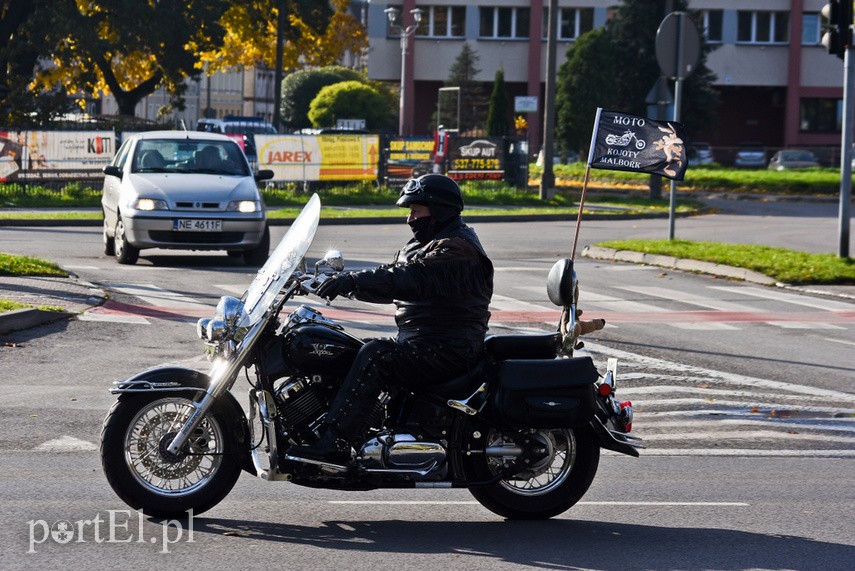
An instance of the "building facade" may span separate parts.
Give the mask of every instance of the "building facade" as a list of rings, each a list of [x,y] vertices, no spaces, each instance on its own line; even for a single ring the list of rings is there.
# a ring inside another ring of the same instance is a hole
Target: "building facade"
[[[169,104],[169,97],[162,88],[153,94],[144,98],[136,107],[135,116],[140,118],[171,123],[179,127],[182,120],[189,130],[195,129],[198,119],[203,117],[220,118],[229,115],[259,117],[272,123],[274,108],[274,70],[265,67],[258,66],[215,73],[210,76],[203,75],[196,79],[188,80],[184,98],[185,108],[181,110],[173,110],[163,116],[160,111]],[[105,115],[118,115],[118,107],[114,97],[107,95],[101,99],[101,113]]]
[[[707,65],[717,76],[715,87],[721,94],[717,123],[695,137],[721,147],[734,146],[743,141],[758,141],[769,147],[840,147],[843,71],[842,60],[828,54],[821,44],[821,7],[828,0],[691,0],[689,8],[702,16],[704,40],[713,48],[707,59]],[[404,68],[405,100],[403,105],[405,134],[422,135],[429,133],[430,119],[437,106],[438,91],[466,41],[478,55],[479,80],[490,86],[497,70],[502,68],[510,101],[517,95],[537,96],[538,112],[527,115],[532,149],[537,150],[542,132],[542,115],[546,60],[546,27],[548,0],[479,0],[471,3],[457,0],[402,1],[389,3],[367,2],[369,39],[368,78],[399,83]],[[558,65],[565,61],[565,53],[577,36],[593,28],[603,26],[614,13],[615,0],[559,0]],[[408,46],[404,67],[398,28],[389,26],[384,10],[390,7],[398,9],[401,26],[413,25],[412,9],[421,8],[423,17]]]

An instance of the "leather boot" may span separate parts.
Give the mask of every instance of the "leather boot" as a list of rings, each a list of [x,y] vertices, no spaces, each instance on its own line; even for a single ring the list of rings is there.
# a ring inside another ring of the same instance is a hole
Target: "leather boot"
[[[293,446],[287,451],[288,456],[319,462],[338,465],[346,465],[351,459],[352,455],[351,448],[345,439],[341,438],[334,427],[328,427],[319,440],[312,444],[307,446]]]
[[[382,358],[389,350],[389,342],[375,340],[368,343],[360,350],[355,362],[341,386],[328,411],[325,422],[327,428],[319,440],[310,446],[293,446],[288,451],[288,455],[313,461],[340,465],[347,464],[351,459],[351,443],[357,447],[368,427],[370,412],[382,390],[382,384],[379,378]]]

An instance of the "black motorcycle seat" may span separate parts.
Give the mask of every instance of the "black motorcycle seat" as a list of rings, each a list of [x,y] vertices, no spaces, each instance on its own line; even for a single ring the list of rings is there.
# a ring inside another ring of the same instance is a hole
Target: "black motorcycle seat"
[[[464,399],[470,396],[478,386],[482,379],[482,375],[486,366],[486,361],[482,360],[471,370],[464,374],[454,378],[444,383],[424,387],[424,391],[443,398],[449,398]]]
[[[548,359],[553,358],[557,355],[561,345],[561,333],[538,334],[534,335],[524,334],[494,335],[485,338],[485,351],[496,360],[519,359]]]

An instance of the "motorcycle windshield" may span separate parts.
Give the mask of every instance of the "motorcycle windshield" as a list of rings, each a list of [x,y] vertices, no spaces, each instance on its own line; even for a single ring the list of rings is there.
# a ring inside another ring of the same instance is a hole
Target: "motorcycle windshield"
[[[242,298],[246,315],[238,326],[250,327],[259,321],[293,272],[298,266],[310,247],[316,232],[319,220],[321,204],[318,195],[314,193],[266,262],[260,269]]]

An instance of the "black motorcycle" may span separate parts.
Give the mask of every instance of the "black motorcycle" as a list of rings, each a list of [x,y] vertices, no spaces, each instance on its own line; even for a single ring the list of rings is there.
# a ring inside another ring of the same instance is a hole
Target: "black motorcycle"
[[[585,494],[597,471],[601,447],[636,457],[642,441],[631,435],[632,404],[615,400],[615,360],[611,360],[602,379],[590,357],[572,357],[580,335],[602,327],[602,320],[581,321],[577,310],[578,286],[571,260],[559,260],[548,274],[547,296],[563,310],[556,333],[529,335],[493,335],[486,340],[486,355],[474,371],[425,390],[394,390],[381,394],[371,410],[371,428],[352,461],[344,466],[289,457],[289,447],[316,441],[329,405],[363,342],[306,304],[283,313],[287,301],[312,293],[323,280],[345,267],[340,253],[331,251],[308,272],[304,259],[319,223],[320,199],[312,197],[240,300],[229,296],[221,298],[214,318],[201,318],[196,327],[214,363],[208,374],[173,366],[156,367],[113,385],[118,398],[104,422],[101,440],[102,465],[111,487],[126,504],[151,516],[176,517],[204,512],[219,503],[232,489],[242,469],[265,480],[282,480],[305,486],[343,490],[367,490],[381,488],[467,488],[480,503],[500,516],[515,519],[550,518],[570,508]],[[243,370],[249,383],[249,417],[230,391]]]

